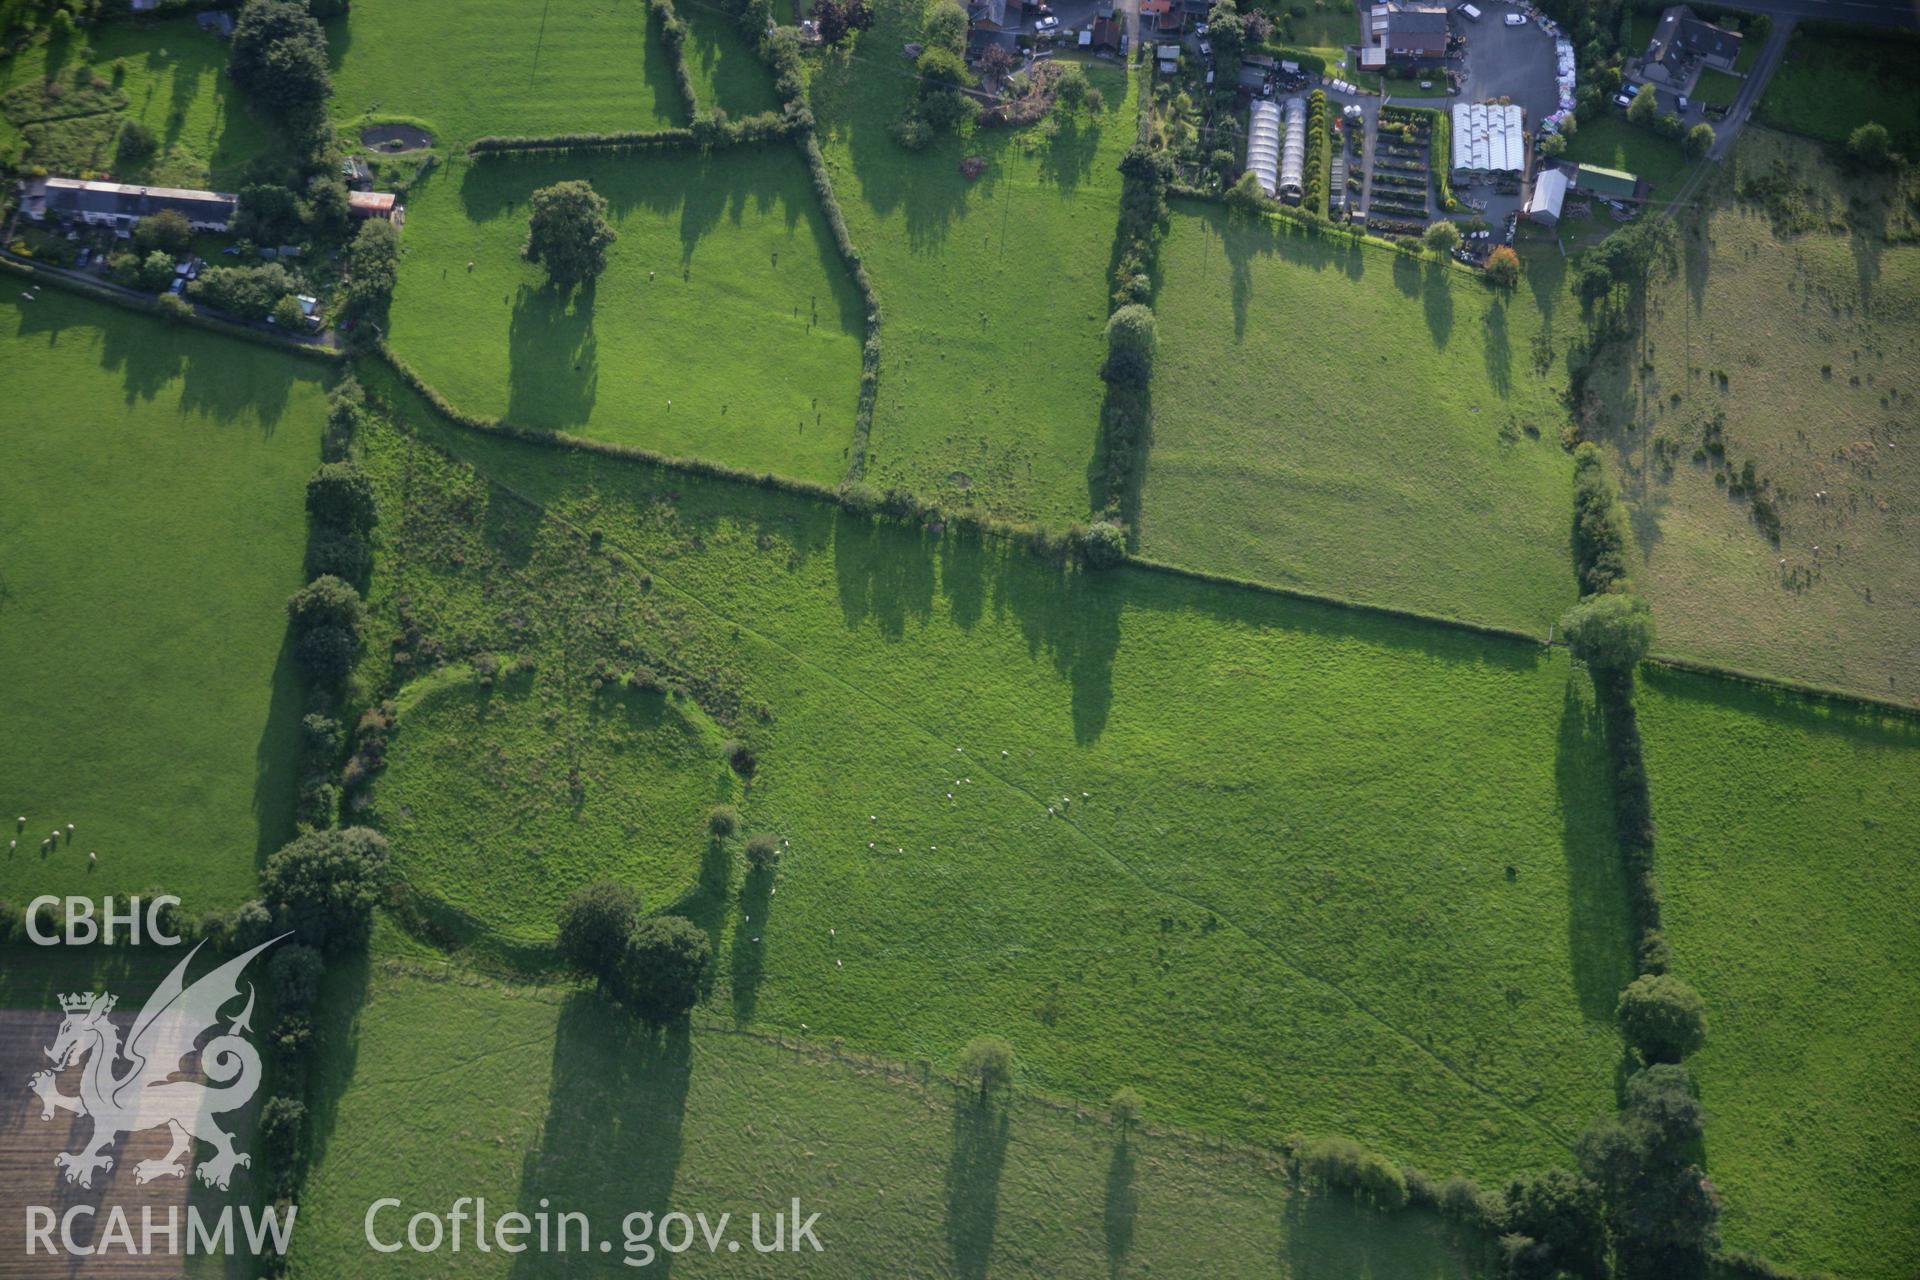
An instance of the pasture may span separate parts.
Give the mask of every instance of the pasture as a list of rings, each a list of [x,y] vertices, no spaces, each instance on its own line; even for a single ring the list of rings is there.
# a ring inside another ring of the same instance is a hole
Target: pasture
[[[847,470],[857,398],[863,323],[860,299],[838,258],[801,156],[788,144],[715,153],[675,150],[453,161],[420,182],[411,193],[401,279],[390,317],[390,343],[425,379],[461,409],[514,423],[830,484]],[[617,234],[607,270],[590,286],[565,293],[548,284],[543,270],[519,257],[527,236],[527,200],[534,190],[567,179],[587,179],[607,201]]]
[[[1920,84],[1912,74],[1917,45],[1908,34],[1861,30],[1856,34],[1832,30],[1810,31],[1803,29],[1793,33],[1786,55],[1756,109],[1756,119],[1778,128],[1835,142],[1845,142],[1854,128],[1872,120],[1889,129],[1895,148],[1911,153],[1920,143]]]
[[[1652,184],[1651,202],[1657,204],[1674,193],[1684,178],[1688,163],[1679,142],[1627,121],[1619,109],[1610,107],[1599,119],[1582,123],[1570,138],[1564,159],[1632,173]]]
[[[1481,1259],[1425,1214],[1379,1215],[1344,1198],[1293,1191],[1270,1154],[1209,1146],[1153,1124],[1123,1141],[1111,1124],[1026,1095],[984,1113],[941,1079],[910,1069],[711,1027],[652,1038],[589,993],[505,985],[443,966],[376,956],[350,1049],[322,1055],[323,1078],[340,1094],[322,1156],[303,1197],[293,1276],[414,1273],[423,1259],[370,1255],[361,1230],[367,1204],[384,1195],[441,1213],[459,1195],[485,1196],[491,1215],[540,1205],[587,1213],[612,1256],[462,1254],[461,1275],[625,1274],[621,1222],[629,1212],[730,1214],[739,1252],[695,1250],[655,1261],[682,1275],[1028,1274],[1076,1278],[1150,1273],[1345,1277],[1376,1273],[1433,1280],[1479,1274]],[[761,1255],[749,1249],[751,1213],[788,1212],[792,1198],[819,1215],[820,1254]],[[395,1116],[405,1115],[409,1142],[391,1141]]]
[[[257,861],[292,836],[293,767],[299,732],[300,685],[285,639],[284,601],[301,584],[305,543],[304,482],[317,463],[324,405],[318,365],[49,290],[24,303],[12,288],[0,306],[0,362],[10,403],[31,408],[8,422],[0,489],[0,789],[8,839],[20,842],[0,860],[0,897],[19,903],[36,894],[124,895],[160,888],[179,895],[189,917],[235,905],[253,894]],[[77,832],[43,856],[40,840],[71,821]]]
[[[1910,510],[1920,491],[1920,447],[1911,431],[1920,330],[1920,248],[1886,238],[1906,234],[1892,191],[1855,177],[1847,188],[1811,144],[1760,131],[1745,136],[1733,162],[1738,183],[1780,175],[1812,229],[1778,229],[1769,208],[1738,199],[1726,183],[1714,187],[1682,238],[1680,271],[1655,289],[1644,347],[1604,385],[1615,409],[1609,425],[1642,559],[1635,574],[1657,613],[1662,651],[1912,703],[1920,701],[1920,647],[1913,644],[1913,614],[1920,605],[1920,567],[1914,563]],[[1747,498],[1729,496],[1727,478],[1750,462],[1781,522],[1778,544],[1767,537]],[[1848,189],[1872,194],[1855,206],[1842,193]],[[1717,440],[1723,459],[1704,451]]]
[[[1523,629],[1541,635],[1574,595],[1568,548],[1569,465],[1560,444],[1562,367],[1554,356],[1555,332],[1576,333],[1573,303],[1544,279],[1503,297],[1448,266],[1369,247],[1336,246],[1284,222],[1234,219],[1218,208],[1181,204],[1162,249],[1152,442],[1139,466],[1138,549],[1147,557],[1288,587]]]
[[[770,73],[749,41],[742,34],[737,21],[718,0],[688,0],[675,6],[677,15],[688,24],[690,34],[683,50],[702,109],[719,108],[734,118],[780,109],[780,104],[773,90]]]
[[[214,35],[200,31],[189,16],[159,22],[111,22],[69,39],[46,39],[0,61],[0,156],[15,155],[23,165],[42,165],[57,175],[111,170],[120,181],[235,189],[245,164],[276,146],[275,133],[258,112],[249,112],[225,75],[228,46]],[[152,131],[158,148],[151,158],[129,170],[118,165],[115,141],[125,121],[137,121]]]
[[[370,449],[386,510],[382,542],[408,549],[390,577],[377,570],[372,599],[383,631],[396,627],[403,595],[409,644],[535,653],[543,667],[646,664],[674,678],[759,757],[742,802],[747,826],[791,841],[774,876],[720,865],[678,907],[714,935],[721,980],[709,1011],[744,1026],[800,1030],[888,1056],[945,1063],[975,1033],[1009,1035],[1034,1087],[1087,1101],[1136,1084],[1170,1122],[1269,1141],[1293,1132],[1347,1132],[1424,1167],[1491,1177],[1564,1159],[1573,1134],[1611,1106],[1612,1002],[1630,962],[1596,723],[1585,681],[1540,648],[1132,571],[1066,578],[1019,552],[852,520],[820,505],[688,476],[457,433],[409,413],[418,436]],[[432,441],[460,451],[512,492],[438,457]],[[506,890],[475,862],[467,895]],[[526,550],[540,537],[566,551],[566,562]]]
[[[686,112],[664,46],[642,0],[572,0],[565,4],[530,5],[516,0],[356,0],[350,13],[325,24],[333,65],[335,119],[348,130],[364,119],[407,118],[426,124],[440,144],[456,148],[482,135],[529,135],[647,130],[687,124]]]
[[[1873,715],[1694,676],[1649,672],[1640,698],[1641,721],[1660,832],[1659,869],[1676,969],[1698,987],[1709,1008],[1710,1041],[1692,1064],[1712,1121],[1707,1135],[1709,1171],[1727,1198],[1723,1226],[1729,1247],[1758,1251],[1791,1268],[1879,1280],[1911,1275],[1920,1253],[1920,1223],[1908,1210],[1920,1195],[1920,1093],[1909,1065],[1920,1053],[1920,1027],[1913,1015],[1913,977],[1920,955],[1912,923],[1920,907],[1920,874],[1911,855],[1920,844],[1920,802],[1911,783],[1920,773],[1920,722]]]
[[[398,703],[398,724],[370,818],[389,834],[401,873],[412,888],[446,903],[464,916],[515,938],[552,938],[555,913],[571,892],[597,879],[613,878],[641,889],[650,907],[663,907],[695,883],[709,809],[732,796],[733,783],[721,750],[723,740],[691,700],[614,684],[595,690],[598,677],[557,664],[558,670],[509,671],[497,682],[461,665],[409,684]]]
[[[880,380],[867,460],[866,479],[882,487],[899,485],[949,506],[1059,526],[1086,518],[1092,502],[1094,458],[1105,385],[1099,378],[1122,156],[1135,139],[1136,100],[1123,71],[1107,63],[1087,62],[1088,76],[1105,100],[1101,111],[1015,130],[977,129],[964,136],[944,135],[922,152],[905,151],[889,135],[913,89],[912,71],[891,52],[918,36],[920,0],[880,0],[856,58],[828,55],[815,72],[812,94],[823,150],[854,242],[863,254],[886,314]],[[959,167],[969,157],[986,163],[972,180]]]

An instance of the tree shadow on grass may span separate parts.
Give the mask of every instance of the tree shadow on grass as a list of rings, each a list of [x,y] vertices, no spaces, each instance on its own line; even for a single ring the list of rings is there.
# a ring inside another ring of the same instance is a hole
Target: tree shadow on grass
[[[329,960],[325,970],[320,996],[312,1016],[312,1035],[307,1088],[306,1155],[309,1169],[323,1166],[326,1153],[338,1121],[339,1103],[354,1082],[358,1050],[358,1015],[367,998],[370,958],[364,950]]]
[[[509,336],[509,395],[507,419],[519,425],[553,430],[588,422],[597,396],[597,345],[593,325],[595,288],[592,282],[570,291],[547,285],[539,287],[521,285],[514,305]]]
[[[1511,367],[1512,357],[1507,318],[1507,305],[1503,299],[1496,299],[1488,309],[1483,324],[1483,357],[1486,371],[1491,385],[1503,400],[1511,393]]]
[[[1555,754],[1555,780],[1562,825],[1562,849],[1566,860],[1569,963],[1581,1015],[1598,1023],[1612,1023],[1619,991],[1634,977],[1633,929],[1625,875],[1613,820],[1612,798],[1607,779],[1608,757],[1600,715],[1584,674],[1569,672]]]
[[[524,1158],[517,1209],[531,1218],[540,1213],[580,1212],[603,1238],[630,1213],[651,1213],[656,1221],[669,1210],[683,1150],[683,1131],[692,1064],[692,1043],[685,1026],[652,1030],[595,994],[581,992],[567,998],[556,1032],[547,1117],[538,1147]],[[577,1235],[568,1235],[568,1253],[530,1251],[519,1256],[510,1274],[520,1278],[629,1273],[618,1250],[608,1254],[578,1252]],[[666,1273],[673,1257],[661,1251],[653,1265]]]
[[[1005,1108],[970,1096],[957,1101],[953,1116],[953,1148],[946,1178],[946,1231],[954,1273],[964,1280],[984,1280],[989,1271],[997,1222],[999,1186],[1003,1172],[1010,1131],[1010,1118]]]
[[[1483,1242],[1451,1239],[1443,1224],[1432,1214],[1410,1210],[1386,1214],[1360,1204],[1344,1194],[1296,1190],[1289,1196],[1283,1217],[1285,1274],[1293,1280],[1349,1280],[1364,1276],[1399,1277],[1408,1280],[1430,1280],[1488,1274],[1484,1268],[1492,1261]]]
[[[1104,1205],[1104,1232],[1110,1277],[1118,1277],[1132,1246],[1139,1206],[1139,1193],[1135,1186],[1135,1162],[1130,1146],[1124,1137],[1115,1145],[1108,1169]]]
[[[1454,294],[1451,268],[1446,261],[1434,261],[1427,268],[1422,288],[1423,312],[1437,349],[1444,350],[1450,341],[1454,322]]]
[[[745,1024],[753,1020],[757,1006],[757,993],[765,973],[765,951],[770,939],[768,928],[775,877],[771,869],[751,868],[742,884],[739,902],[741,918],[735,925],[730,966],[733,1011],[736,1023]]]
[[[294,802],[300,751],[304,680],[293,654],[293,634],[289,626],[284,632],[270,681],[271,691],[268,714],[256,746],[256,774],[253,803],[256,826],[256,864],[260,864],[294,836]]]

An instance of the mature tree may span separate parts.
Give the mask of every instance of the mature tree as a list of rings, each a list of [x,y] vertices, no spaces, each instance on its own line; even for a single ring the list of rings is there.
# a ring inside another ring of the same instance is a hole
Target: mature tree
[[[1227,192],[1225,199],[1230,210],[1237,214],[1252,215],[1268,207],[1270,200],[1256,173],[1247,169]]]
[[[922,43],[928,48],[939,47],[956,54],[963,54],[967,46],[968,20],[966,11],[952,0],[940,0],[927,11],[922,32]]]
[[[1129,1086],[1116,1090],[1110,1101],[1110,1119],[1119,1128],[1124,1136],[1137,1124],[1145,1108],[1144,1100],[1138,1091]]]
[[[1705,1275],[1709,1255],[1718,1244],[1719,1195],[1696,1162],[1704,1118],[1683,1067],[1658,1064],[1638,1072],[1628,1083],[1625,1106],[1620,1114],[1590,1127],[1575,1146],[1582,1170],[1604,1190],[1616,1262],[1616,1274],[1629,1280],[1697,1280]]]
[[[1627,111],[1627,119],[1636,125],[1649,126],[1655,122],[1659,113],[1657,95],[1651,83],[1641,85],[1632,98]]]
[[[298,300],[292,295],[283,295],[274,305],[270,313],[270,318],[280,329],[298,332],[306,328],[306,316]]]
[[[370,927],[372,910],[379,898],[391,861],[387,842],[379,832],[359,826],[342,829],[312,832],[297,838],[269,858],[262,872],[262,899],[277,929],[294,931],[299,941],[326,954],[335,954],[363,943]]]
[[[1595,667],[1616,670],[1630,669],[1650,651],[1654,633],[1651,612],[1645,599],[1621,593],[1608,593],[1589,596],[1564,614],[1559,623],[1560,632],[1577,657]]]
[[[294,632],[294,655],[313,677],[330,682],[345,677],[363,643],[364,605],[358,592],[348,583],[329,574],[313,580],[289,599],[287,609]]]
[[[626,942],[641,908],[641,898],[633,889],[615,880],[599,880],[574,892],[559,911],[555,948],[562,962],[572,971],[607,984],[613,981],[623,958]]]
[[[1692,160],[1702,159],[1711,151],[1717,137],[1712,126],[1704,121],[1693,126],[1684,136],[1683,149],[1687,157]]]
[[[721,805],[711,810],[708,819],[709,834],[716,839],[724,839],[733,835],[738,829],[741,821],[739,811],[731,805]]]
[[[1888,166],[1893,158],[1889,133],[1886,127],[1876,122],[1869,122],[1859,126],[1852,131],[1847,144],[1849,154],[1862,164],[1870,168],[1882,168]]]
[[[817,0],[812,11],[823,42],[829,45],[836,45],[852,32],[868,29],[872,24],[873,17],[871,7],[863,0]]]
[[[365,471],[351,462],[322,463],[314,472],[307,483],[306,506],[310,517],[317,524],[363,533],[370,531],[379,521],[372,481]]]
[[[668,916],[638,919],[629,932],[612,985],[615,994],[644,1020],[660,1026],[682,1017],[711,990],[713,978],[712,946],[707,934],[684,917]]]
[[[1707,1033],[1704,1000],[1687,984],[1673,975],[1642,975],[1624,989],[1618,1001],[1617,1015],[1623,1036],[1647,1063],[1677,1063],[1704,1045]]]
[[[1556,158],[1562,156],[1568,148],[1567,131],[1563,131],[1545,135],[1539,142],[1539,150],[1542,156],[1549,158]]]
[[[233,227],[234,235],[263,244],[276,245],[299,237],[303,230],[303,218],[298,199],[291,189],[275,183],[252,183],[241,188]]]
[[[156,249],[142,257],[134,274],[134,287],[150,292],[157,292],[168,287],[175,276],[175,263],[173,255],[165,250]]]
[[[1518,282],[1521,274],[1521,262],[1512,246],[1502,245],[1495,248],[1489,255],[1484,266],[1488,279],[1499,287],[1510,288]]]
[[[322,21],[348,13],[350,6],[350,0],[306,0],[310,11],[315,18]]]
[[[1119,308],[1111,316],[1106,327],[1109,354],[1102,370],[1103,376],[1110,381],[1132,385],[1144,385],[1150,380],[1157,339],[1156,319],[1152,308],[1135,302]]]
[[[744,851],[750,867],[756,871],[765,871],[770,869],[778,862],[780,855],[780,844],[778,838],[770,833],[761,832],[751,835],[746,839]]]
[[[916,71],[919,78],[919,113],[933,129],[949,129],[972,115],[977,104],[964,90],[972,84],[972,77],[961,55],[941,44],[928,44],[916,62]]]
[[[980,1100],[984,1102],[992,1090],[1009,1088],[1013,1079],[1014,1049],[1008,1041],[999,1037],[980,1037],[971,1041],[963,1048],[960,1059],[960,1069],[963,1076],[977,1084]]]
[[[322,957],[316,949],[302,944],[290,944],[276,949],[269,964],[269,976],[274,990],[276,1011],[282,1016],[304,1013],[311,1009],[317,1000],[324,969]]]
[[[398,234],[393,224],[382,218],[370,218],[362,223],[348,250],[349,279],[347,284],[349,309],[357,316],[377,316],[385,311],[397,282]]]
[[[532,196],[528,240],[523,251],[525,258],[544,265],[552,282],[567,288],[598,275],[606,266],[606,249],[616,240],[616,234],[606,219],[607,203],[585,180],[569,180],[535,191]]]
[[[235,24],[229,68],[233,78],[243,89],[270,108],[284,113],[324,103],[332,93],[326,40],[320,26],[301,0],[248,0]]]
[[[159,249],[177,255],[185,252],[191,244],[192,230],[187,218],[176,210],[169,209],[141,218],[135,225],[132,235],[133,247],[143,255]]]
[[[1600,1187],[1588,1179],[1563,1170],[1552,1170],[1511,1181],[1505,1189],[1505,1222],[1508,1230],[1530,1238],[1539,1246],[1552,1266],[1575,1277],[1604,1277],[1606,1273],[1605,1210]]]
[[[1093,90],[1083,68],[1078,63],[1064,62],[1056,65],[1053,75],[1049,83],[1056,107],[1071,113],[1077,112],[1087,105]]]
[[[1426,247],[1435,254],[1443,257],[1449,255],[1459,248],[1462,242],[1462,235],[1457,225],[1450,220],[1442,219],[1429,225],[1423,237]]]
[[[256,267],[208,267],[188,288],[188,292],[197,300],[246,320],[263,320],[276,301],[297,288],[295,278],[275,261]]]
[[[1011,50],[998,42],[987,46],[981,55],[980,61],[983,73],[996,77],[1003,77],[1014,68],[1018,60]]]
[[[122,126],[116,142],[115,159],[116,168],[125,169],[135,168],[150,159],[158,150],[159,142],[153,130],[140,121],[129,120]]]
[[[1248,40],[1248,20],[1242,16],[1234,0],[1218,0],[1209,11],[1207,38],[1215,60],[1216,84],[1229,87],[1236,84]]]

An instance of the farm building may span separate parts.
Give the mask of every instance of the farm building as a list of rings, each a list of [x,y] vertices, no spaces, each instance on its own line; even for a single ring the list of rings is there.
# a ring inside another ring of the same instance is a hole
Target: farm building
[[[1527,154],[1524,131],[1524,112],[1518,105],[1456,104],[1452,108],[1452,163],[1455,171],[1480,174],[1521,172],[1525,167]]]
[[[397,203],[395,194],[389,192],[349,191],[349,208],[351,215],[357,218],[377,217],[389,220],[396,220]]]
[[[195,230],[226,231],[237,209],[237,197],[232,194],[152,186],[139,186],[61,178],[31,179],[21,185],[21,212],[34,221],[44,221],[49,215],[62,222],[74,221],[128,231],[143,217],[169,210],[180,212]]]
[[[1639,181],[1635,175],[1621,171],[1583,164],[1578,166],[1570,184],[1573,188],[1605,198],[1620,200],[1630,200],[1638,198]]]
[[[1298,202],[1304,195],[1304,166],[1306,154],[1306,100],[1299,96],[1288,99],[1285,110],[1284,135],[1278,179],[1278,193],[1289,202]]]
[[[1532,194],[1525,207],[1525,215],[1531,222],[1550,227],[1557,226],[1569,186],[1568,175],[1557,167],[1549,166],[1536,176]]]
[[[1272,100],[1259,100],[1253,104],[1247,140],[1246,159],[1248,170],[1254,173],[1262,188],[1270,196],[1276,195],[1278,187],[1278,169],[1282,126],[1280,108]]]

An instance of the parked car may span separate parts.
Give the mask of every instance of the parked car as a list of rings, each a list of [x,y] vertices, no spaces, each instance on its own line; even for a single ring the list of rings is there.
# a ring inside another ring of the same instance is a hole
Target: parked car
[[[1679,112],[1683,113],[1687,111],[1690,105],[1689,99],[1686,95],[1682,95],[1677,98],[1677,105]]]
[[[170,286],[169,292],[178,295],[183,293],[187,282],[184,277],[176,277]]]
[[[1047,32],[1057,29],[1060,24],[1059,20],[1056,16],[1048,15],[1038,19],[1035,24],[1036,31]]]
[[[1623,108],[1630,107],[1633,99],[1631,94],[1624,91],[1615,95],[1613,100],[1615,104]]]
[[[1524,14],[1511,12],[1506,14],[1503,20],[1508,27],[1527,26],[1528,19]]]

